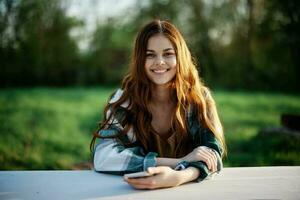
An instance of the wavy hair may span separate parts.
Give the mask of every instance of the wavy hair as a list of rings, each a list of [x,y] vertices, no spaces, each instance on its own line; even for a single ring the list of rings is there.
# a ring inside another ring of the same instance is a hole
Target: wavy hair
[[[175,153],[178,157],[180,149],[184,144],[187,139],[188,133],[187,115],[191,105],[197,112],[197,119],[203,126],[210,129],[222,147],[223,155],[226,151],[226,147],[223,133],[223,129],[219,119],[215,103],[208,89],[203,83],[199,77],[197,69],[186,43],[181,34],[175,26],[168,21],[154,20],[149,23],[142,28],[136,37],[135,43],[131,58],[131,63],[129,71],[127,75],[123,80],[122,85],[123,93],[119,100],[114,103],[107,105],[104,110],[104,117],[109,109],[111,114],[100,123],[99,129],[94,135],[91,145],[92,150],[94,147],[95,139],[99,136],[98,131],[106,128],[110,126],[111,118],[115,113],[118,107],[129,100],[129,116],[131,119],[124,120],[127,122],[121,134],[126,134],[128,130],[132,127],[134,131],[136,138],[143,146],[148,151],[150,147],[149,141],[151,136],[149,133],[153,131],[149,122],[153,119],[148,106],[152,96],[151,82],[147,76],[144,67],[146,59],[146,53],[148,41],[151,37],[157,34],[162,34],[170,40],[174,48],[177,60],[177,71],[175,76],[169,84],[170,90],[170,94],[176,105],[173,116],[171,120],[172,126],[172,130],[176,132],[176,141],[178,142]]]

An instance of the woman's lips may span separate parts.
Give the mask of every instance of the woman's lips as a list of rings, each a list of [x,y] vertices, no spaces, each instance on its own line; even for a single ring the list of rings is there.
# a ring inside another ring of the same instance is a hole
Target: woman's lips
[[[170,70],[168,69],[155,69],[151,70],[151,71],[157,74],[162,74]]]

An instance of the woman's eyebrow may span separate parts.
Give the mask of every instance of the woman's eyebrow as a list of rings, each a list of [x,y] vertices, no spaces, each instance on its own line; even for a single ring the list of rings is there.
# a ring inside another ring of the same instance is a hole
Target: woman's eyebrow
[[[168,49],[164,49],[163,51],[167,51],[174,50],[173,48],[166,48]],[[156,52],[154,50],[148,49],[146,50],[150,52]]]
[[[172,48],[166,48],[168,49],[164,49],[163,51],[175,50]]]

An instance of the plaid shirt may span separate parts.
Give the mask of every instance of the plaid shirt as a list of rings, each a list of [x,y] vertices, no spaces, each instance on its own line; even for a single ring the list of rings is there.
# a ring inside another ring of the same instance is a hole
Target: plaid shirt
[[[121,106],[111,120],[112,125],[107,129],[101,129],[98,133],[102,138],[98,141],[93,153],[94,169],[99,172],[117,174],[121,174],[144,171],[149,167],[157,166],[156,158],[159,155],[155,152],[145,152],[143,148],[138,143],[136,140],[135,135],[132,129],[129,130],[126,135],[119,134],[123,127],[121,124],[122,119],[124,119],[129,104],[125,101]],[[217,173],[220,172],[223,166],[221,156],[222,151],[221,147],[214,136],[209,129],[202,127],[195,116],[195,113],[189,112],[188,117],[189,134],[192,139],[192,144],[193,148],[204,146],[213,150],[217,157],[218,162],[217,165]],[[182,161],[175,168],[175,170],[181,170],[191,166],[198,168],[200,171],[200,175],[197,180],[200,181],[209,178],[213,175],[208,169],[207,165],[203,161],[191,162]],[[116,102],[122,95],[123,91],[119,88],[110,101],[109,104]],[[123,145],[129,142],[132,142],[137,144],[130,147],[126,147]],[[110,111],[109,110],[106,114],[107,119],[110,115]]]

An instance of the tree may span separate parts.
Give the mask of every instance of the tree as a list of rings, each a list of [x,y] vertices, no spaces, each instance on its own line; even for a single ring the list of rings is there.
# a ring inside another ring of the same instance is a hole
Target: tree
[[[2,84],[8,86],[17,85],[21,86],[28,85],[63,85],[75,82],[78,56],[78,50],[76,42],[70,37],[69,32],[74,26],[79,25],[78,21],[65,15],[65,11],[59,0],[46,1],[48,0],[19,0],[12,4],[6,3],[5,5],[7,9],[12,11],[12,16],[10,23],[6,23],[4,29],[9,30],[10,34],[6,38],[11,38],[11,45],[2,48],[3,51],[8,52],[4,58],[4,71],[7,72],[1,80]]]

